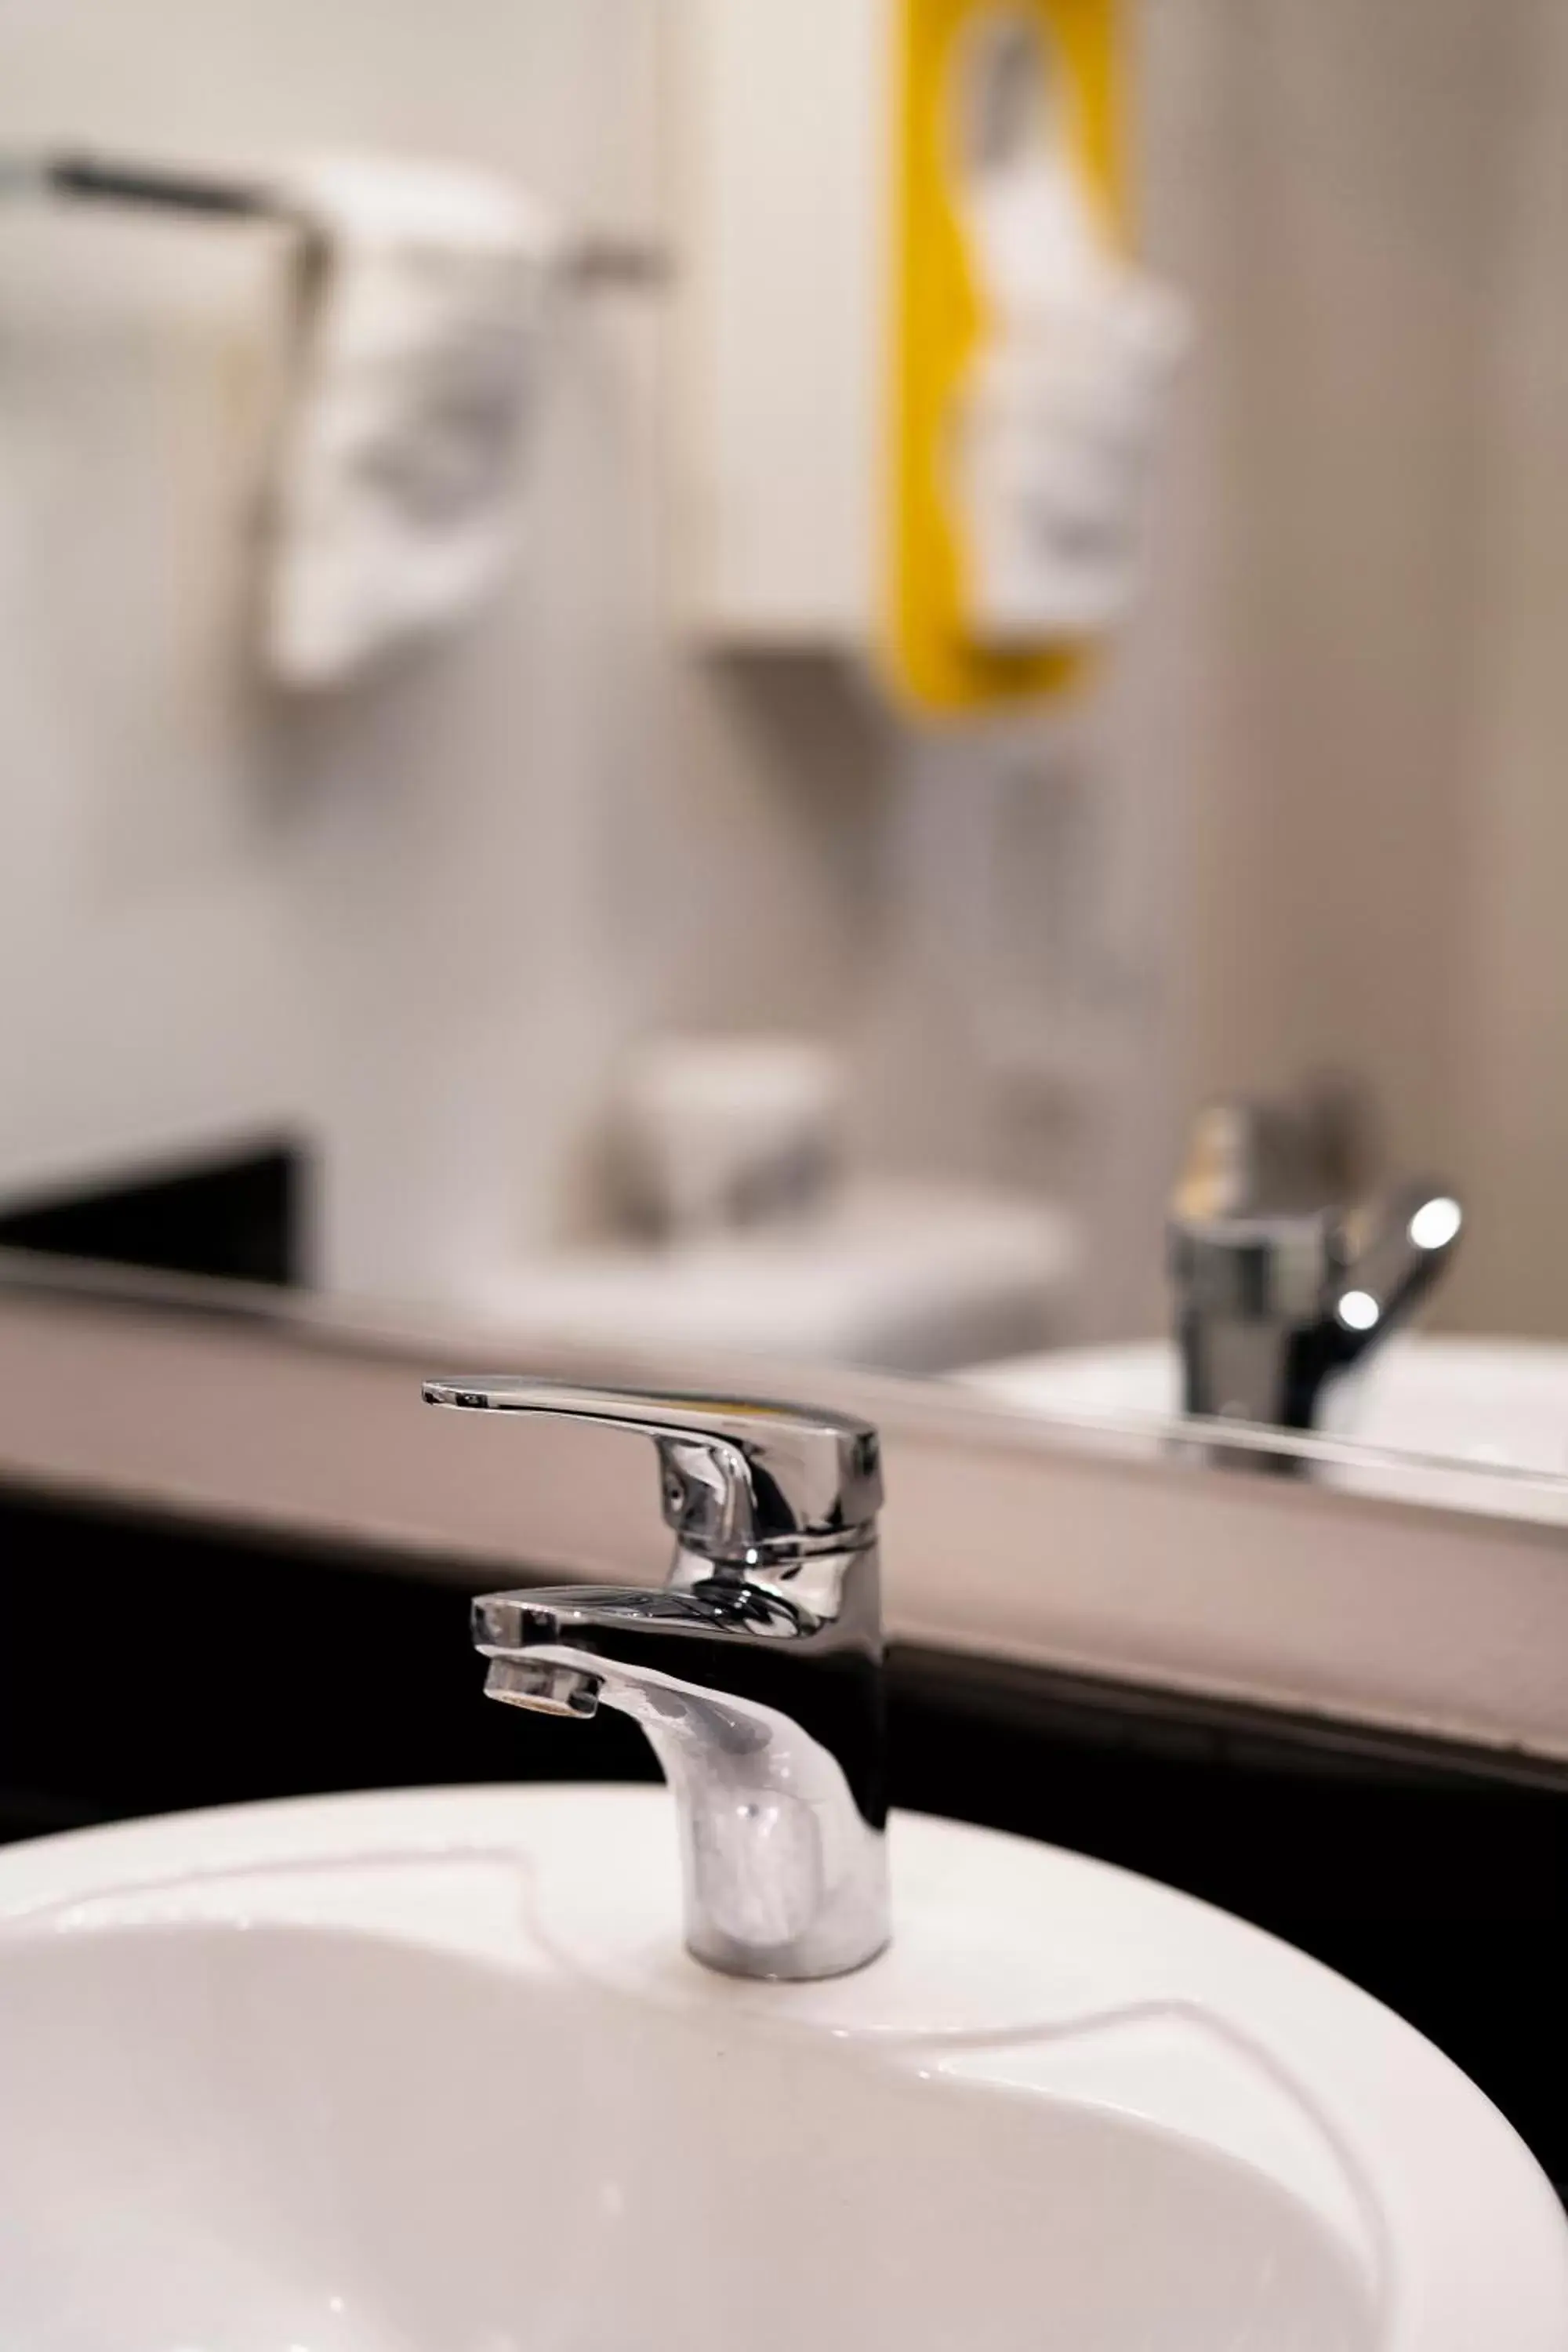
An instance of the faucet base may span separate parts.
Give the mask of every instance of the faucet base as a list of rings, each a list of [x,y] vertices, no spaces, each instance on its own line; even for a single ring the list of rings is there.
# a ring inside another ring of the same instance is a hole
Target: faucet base
[[[650,1742],[674,1797],[681,1844],[687,1948],[698,1960],[726,1974],[773,1980],[806,1980],[846,1974],[869,1962],[887,1946],[890,1930],[885,1832],[863,1814],[837,1757],[794,1718],[754,1700],[563,1643],[490,1655],[487,1694],[531,1710],[584,1720],[605,1704],[636,1721]]]

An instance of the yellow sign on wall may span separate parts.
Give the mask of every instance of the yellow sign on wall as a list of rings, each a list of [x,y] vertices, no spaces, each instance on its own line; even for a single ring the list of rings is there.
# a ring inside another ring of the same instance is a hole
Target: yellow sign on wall
[[[1060,691],[1079,675],[1094,629],[1035,621],[1064,606],[1009,539],[1028,499],[1056,495],[1041,478],[1037,417],[1059,394],[1042,384],[1023,318],[1073,317],[1074,273],[1099,268],[1121,237],[1118,0],[896,0],[900,122],[895,148],[894,293],[887,391],[890,415],[883,659],[898,696],[923,712],[960,714]]]

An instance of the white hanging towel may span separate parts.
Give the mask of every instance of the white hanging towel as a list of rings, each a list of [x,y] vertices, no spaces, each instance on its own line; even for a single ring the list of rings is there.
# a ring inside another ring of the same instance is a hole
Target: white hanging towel
[[[978,639],[998,649],[1093,634],[1120,619],[1136,586],[1151,459],[1171,382],[1191,331],[1182,297],[1134,267],[1117,248],[1071,137],[1076,99],[1063,59],[1047,47],[1033,18],[998,10],[963,55],[971,84],[959,211],[983,311],[983,328],[961,397],[954,444],[970,624]]]
[[[304,225],[300,350],[279,450],[264,603],[264,659],[276,679],[293,688],[326,688],[353,677],[397,647],[449,629],[499,584],[515,549],[519,498],[563,244],[555,224],[521,192],[477,172],[389,160],[338,158],[297,166],[281,178],[279,199]]]

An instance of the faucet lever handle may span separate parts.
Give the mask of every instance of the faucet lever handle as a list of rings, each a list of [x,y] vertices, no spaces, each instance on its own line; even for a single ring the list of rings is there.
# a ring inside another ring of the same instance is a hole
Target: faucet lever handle
[[[800,1406],[632,1390],[602,1390],[509,1376],[478,1375],[427,1381],[422,1393],[428,1403],[568,1420],[633,1431],[654,1440],[660,1458],[663,1515],[685,1551],[717,1564],[756,1565],[803,1559],[826,1549],[849,1550],[871,1542],[882,1497],[877,1432],[856,1417]]]
[[[1457,1247],[1464,1221],[1461,1203],[1439,1183],[1430,1181],[1411,1181],[1347,1215],[1342,1231],[1344,1263],[1334,1286],[1341,1361],[1348,1364],[1393,1327],[1408,1318],[1437,1279]]]

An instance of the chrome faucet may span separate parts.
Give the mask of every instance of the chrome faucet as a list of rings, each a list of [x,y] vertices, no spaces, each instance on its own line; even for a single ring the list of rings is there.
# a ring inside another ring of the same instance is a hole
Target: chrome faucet
[[[1330,1382],[1360,1362],[1416,1309],[1453,1255],[1463,1222],[1461,1206],[1446,1186],[1412,1181],[1365,1205],[1346,1206],[1329,1196],[1340,1162],[1318,1147],[1310,1117],[1277,1107],[1232,1100],[1208,1106],[1194,1123],[1189,1157],[1173,1202],[1167,1235],[1185,1412],[1306,1430],[1314,1426]]]
[[[727,1973],[767,1979],[812,1979],[843,1973],[868,1962],[888,1942],[884,1703],[877,1515],[882,1497],[876,1431],[854,1418],[782,1404],[578,1388],[500,1376],[427,1381],[425,1401],[446,1406],[569,1420],[634,1431],[655,1441],[662,1475],[663,1514],[677,1544],[664,1588],[571,1586],[494,1593],[474,1602],[473,1641],[489,1662],[487,1694],[506,1703],[568,1718],[589,1718],[602,1702],[633,1717],[646,1733],[675,1796],[683,1859],[686,1945],[697,1958]]]

